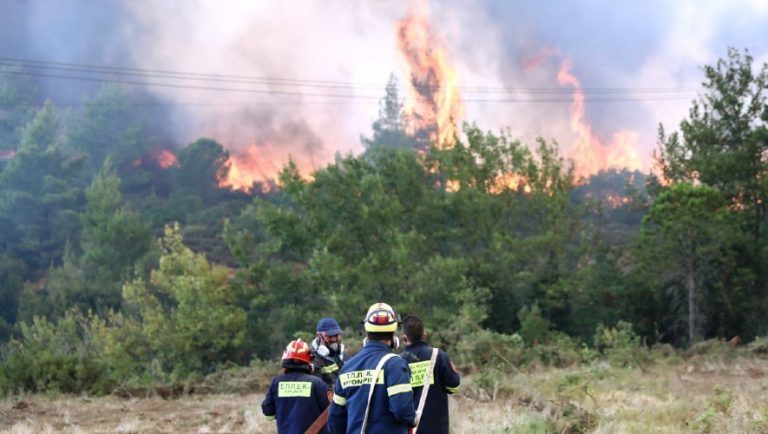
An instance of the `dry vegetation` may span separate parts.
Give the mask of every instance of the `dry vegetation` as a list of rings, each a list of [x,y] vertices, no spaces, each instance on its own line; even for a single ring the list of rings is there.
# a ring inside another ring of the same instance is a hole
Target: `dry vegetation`
[[[768,433],[768,361],[765,357],[714,342],[711,346],[679,356],[670,350],[654,352],[654,362],[638,368],[617,368],[601,362],[561,369],[535,367],[523,372],[505,372],[494,370],[466,375],[462,392],[451,399],[452,428],[455,433],[676,433],[701,432]],[[143,396],[123,392],[107,397],[91,397],[18,395],[0,400],[0,433],[153,433],[168,432],[191,433],[275,433],[274,424],[266,421],[258,409],[269,369],[262,367],[231,369],[208,383],[178,397],[163,398],[161,389],[145,391]]]

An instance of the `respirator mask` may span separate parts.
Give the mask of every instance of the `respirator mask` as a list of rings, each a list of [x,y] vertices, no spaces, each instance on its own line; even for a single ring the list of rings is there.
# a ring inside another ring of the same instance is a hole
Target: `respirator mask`
[[[333,355],[339,354],[343,353],[344,349],[344,345],[338,342],[334,342],[326,345],[324,340],[321,336],[317,336],[319,337],[311,343],[314,348],[316,353],[324,357],[329,357]]]

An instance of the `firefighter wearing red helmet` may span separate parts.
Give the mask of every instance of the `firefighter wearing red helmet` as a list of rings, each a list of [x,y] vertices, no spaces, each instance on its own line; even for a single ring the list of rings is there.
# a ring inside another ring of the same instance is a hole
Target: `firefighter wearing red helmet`
[[[281,365],[284,369],[284,373],[273,380],[261,405],[263,413],[269,419],[276,419],[278,434],[303,434],[329,405],[327,395],[327,386],[321,379],[312,375],[311,354],[310,347],[299,338],[290,342],[283,353]],[[319,432],[327,433],[326,429]]]
[[[346,362],[340,371],[334,387],[334,395],[329,414],[328,427],[331,433],[336,434],[366,433],[373,434],[406,434],[416,424],[410,373],[407,363],[391,351],[399,345],[398,339],[395,334],[399,322],[392,307],[385,303],[376,303],[370,307],[363,322],[367,337],[362,350]]]

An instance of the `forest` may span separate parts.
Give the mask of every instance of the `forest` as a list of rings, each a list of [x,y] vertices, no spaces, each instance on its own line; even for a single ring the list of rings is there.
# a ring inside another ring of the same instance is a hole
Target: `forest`
[[[0,394],[48,391],[107,394],[127,385],[172,384],[217,373],[225,366],[278,358],[288,339],[313,335],[317,318],[334,315],[350,338],[358,336],[365,308],[377,300],[392,304],[399,314],[419,314],[425,321],[431,341],[450,352],[460,367],[470,370],[493,363],[563,365],[624,346],[643,347],[665,344],[684,349],[711,338],[747,344],[768,334],[768,244],[765,239],[768,228],[768,64],[756,65],[748,52],[730,49],[727,57],[702,68],[702,88],[680,125],[660,125],[653,173],[610,170],[579,179],[555,141],[520,142],[507,131],[485,131],[481,119],[463,125],[452,146],[437,148],[426,131],[407,131],[395,83],[386,87],[378,117],[362,140],[365,151],[359,155],[337,155],[335,162],[308,174],[287,163],[278,179],[237,190],[223,183],[230,168],[228,150],[210,137],[169,150],[155,119],[136,107],[140,98],[125,87],[106,86],[82,104],[61,106],[41,93],[21,66],[4,66],[0,74]]]

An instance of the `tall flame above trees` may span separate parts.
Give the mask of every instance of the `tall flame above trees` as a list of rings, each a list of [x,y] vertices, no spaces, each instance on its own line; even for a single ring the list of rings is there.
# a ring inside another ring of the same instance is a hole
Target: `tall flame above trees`
[[[456,72],[451,66],[440,39],[433,31],[429,22],[429,11],[425,1],[416,1],[412,5],[407,16],[397,23],[397,41],[399,50],[405,61],[408,80],[409,96],[404,106],[409,119],[409,133],[416,135],[426,135],[429,141],[441,148],[452,146],[457,130],[456,126],[463,115],[463,109],[458,90],[458,80]]]
[[[637,133],[633,131],[619,131],[614,133],[610,143],[604,144],[597,135],[592,132],[592,128],[585,115],[585,97],[581,83],[571,71],[572,66],[570,60],[564,59],[561,63],[557,77],[559,83],[564,86],[571,86],[573,90],[573,99],[570,109],[570,128],[577,136],[572,152],[575,163],[576,176],[585,177],[603,170],[613,168],[626,168],[630,170],[641,170],[645,169],[643,162],[637,150]]]

